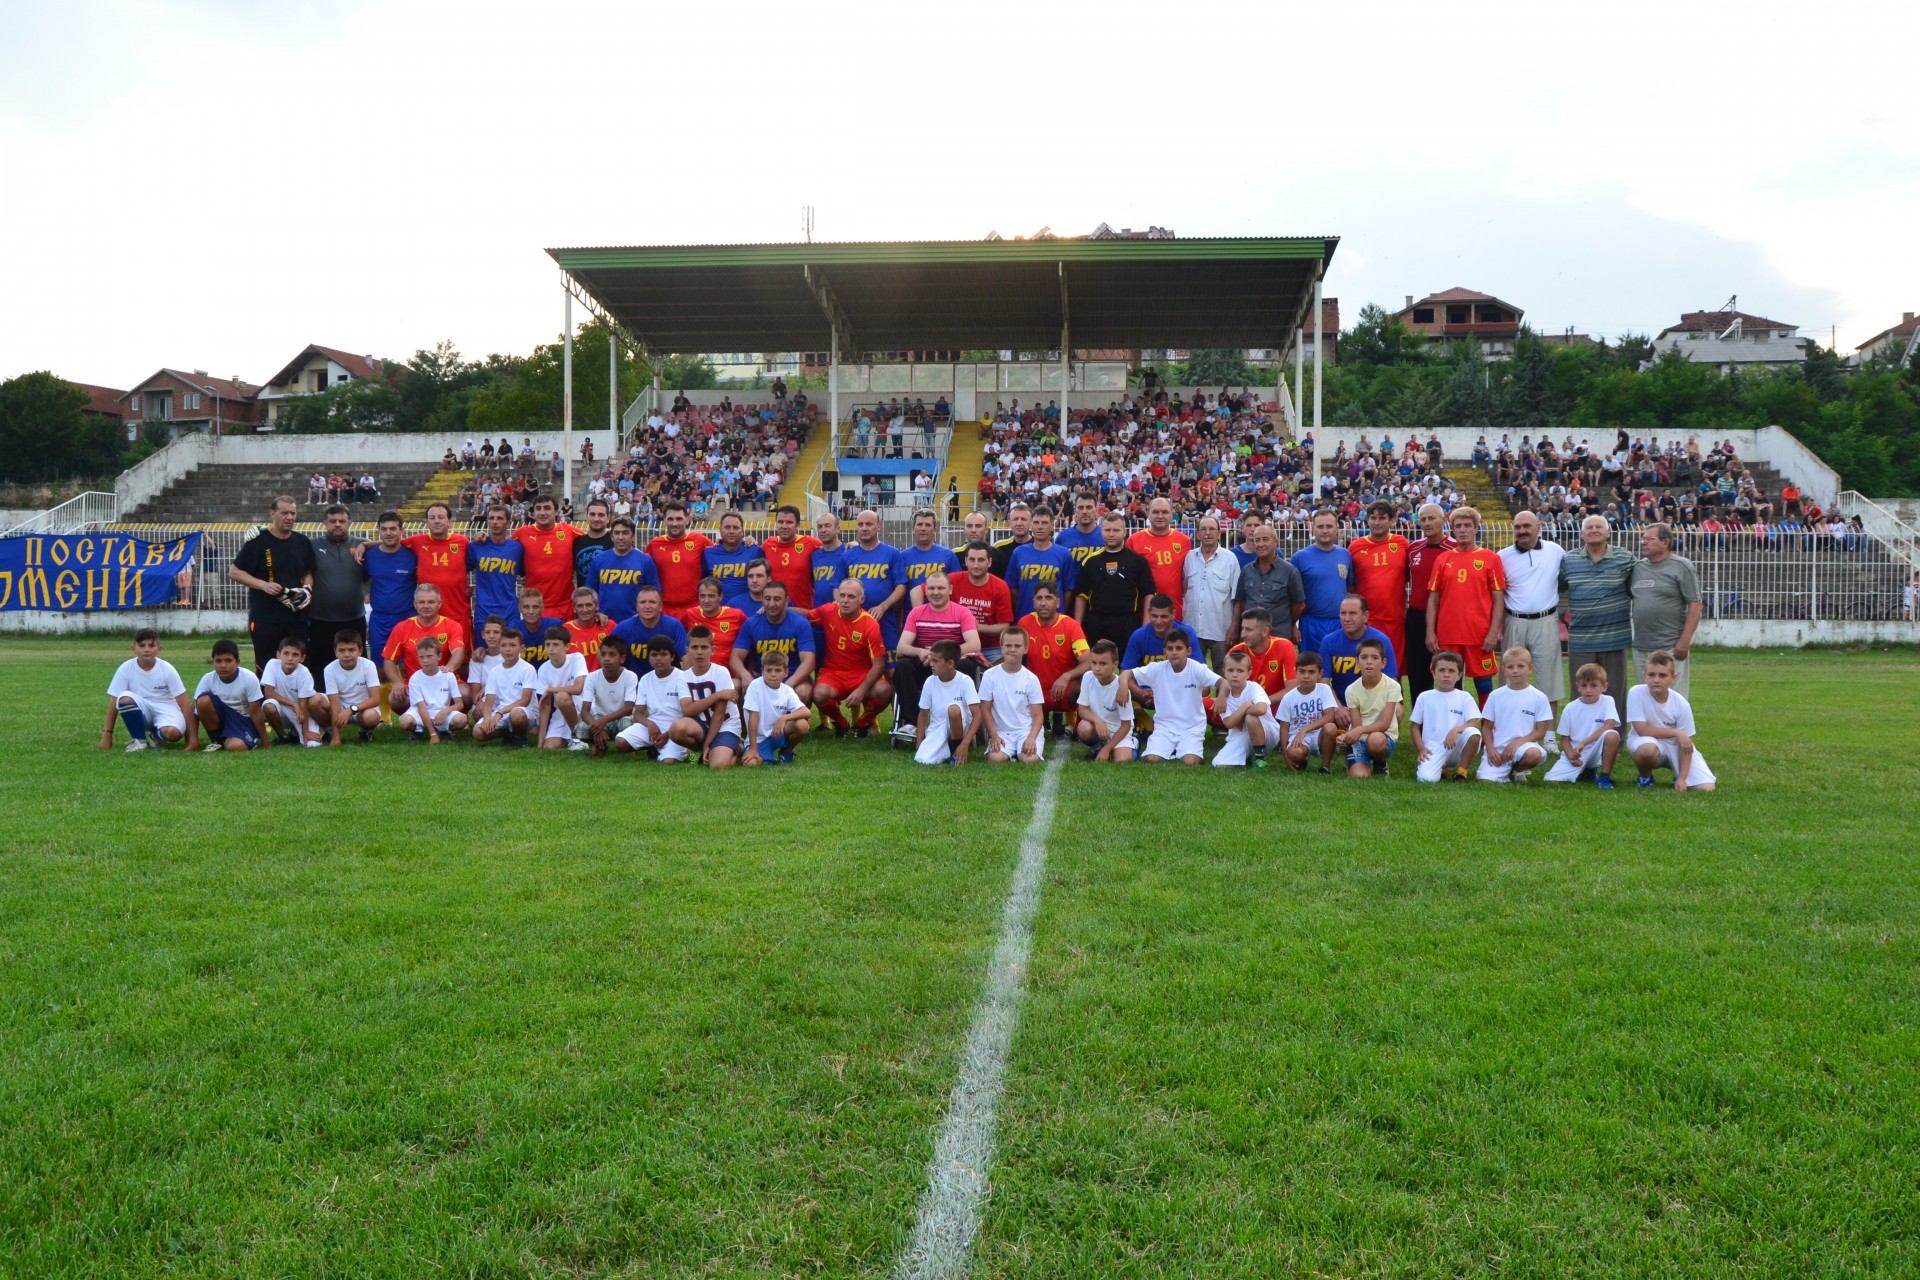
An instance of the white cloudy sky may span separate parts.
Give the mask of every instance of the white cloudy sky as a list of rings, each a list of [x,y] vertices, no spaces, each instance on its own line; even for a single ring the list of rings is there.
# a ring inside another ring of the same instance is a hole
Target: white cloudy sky
[[[798,239],[800,205],[817,207],[817,239],[932,238],[1159,223],[1183,234],[1339,234],[1329,285],[1347,310],[1462,284],[1507,298],[1543,330],[1646,331],[1738,293],[1741,306],[1851,346],[1920,305],[1920,118],[1910,85],[1920,11],[1894,4],[1601,5],[1286,4],[638,5],[208,0],[0,0],[0,150],[8,177],[0,217],[0,377],[38,368],[124,388],[163,364],[264,379],[309,340],[398,358],[447,337],[468,354],[525,350],[559,331],[562,291],[544,246]]]

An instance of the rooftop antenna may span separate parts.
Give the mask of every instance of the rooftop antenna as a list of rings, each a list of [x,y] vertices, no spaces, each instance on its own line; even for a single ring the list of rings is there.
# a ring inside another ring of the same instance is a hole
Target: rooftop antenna
[[[804,238],[806,243],[811,244],[815,217],[815,206],[807,205],[802,207],[801,220]]]

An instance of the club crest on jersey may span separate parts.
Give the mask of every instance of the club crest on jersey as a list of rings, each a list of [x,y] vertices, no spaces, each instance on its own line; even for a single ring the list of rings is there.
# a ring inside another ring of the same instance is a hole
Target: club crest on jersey
[[[1057,633],[1052,636],[1052,644],[1064,647],[1066,643],[1064,633]]]
[[[1344,564],[1336,565],[1336,573],[1343,579],[1348,578],[1348,566]]]
[[[1472,567],[1477,570],[1483,569],[1487,566],[1483,559],[1476,557],[1472,562]]]

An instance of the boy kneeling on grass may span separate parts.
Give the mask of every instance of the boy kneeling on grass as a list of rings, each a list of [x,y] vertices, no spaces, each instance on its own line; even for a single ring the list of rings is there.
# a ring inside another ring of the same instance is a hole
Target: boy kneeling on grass
[[[231,640],[223,639],[215,642],[211,652],[212,670],[202,677],[195,690],[195,710],[200,725],[206,730],[209,740],[204,750],[209,753],[223,750],[234,752],[268,748],[270,744],[262,707],[263,696],[261,686],[255,674],[240,665],[238,646]]]
[[[1495,782],[1525,781],[1546,756],[1544,740],[1553,725],[1552,706],[1544,694],[1531,686],[1532,660],[1530,651],[1516,645],[1505,650],[1500,657],[1503,685],[1488,694],[1482,714],[1488,729],[1487,746],[1477,775],[1481,780]]]
[[[325,700],[316,690],[306,660],[306,643],[299,638],[290,636],[282,640],[274,662],[268,663],[260,676],[265,722],[282,745],[324,746],[323,727],[330,722],[330,711]]]
[[[1433,657],[1431,667],[1435,687],[1421,693],[1408,720],[1417,756],[1416,779],[1421,782],[1436,783],[1447,777],[1466,782],[1481,747],[1481,711],[1474,697],[1459,687],[1466,669],[1463,656],[1452,651],[1442,651]]]
[[[769,648],[761,657],[761,675],[747,686],[743,701],[749,747],[743,754],[741,764],[746,767],[794,763],[794,746],[808,736],[811,713],[794,688],[786,684],[788,661],[786,652]]]
[[[1693,744],[1694,720],[1688,700],[1674,689],[1675,661],[1671,653],[1663,650],[1650,653],[1644,668],[1645,683],[1629,689],[1625,715],[1630,726],[1627,746],[1638,770],[1638,787],[1652,788],[1655,770],[1664,766],[1674,772],[1674,791],[1714,791],[1717,779]]]
[[[976,712],[981,697],[971,681],[956,670],[961,657],[961,645],[951,640],[940,640],[928,649],[931,674],[920,691],[916,736],[915,761],[924,765],[965,765],[970,744],[980,727],[981,718]]]
[[[417,642],[415,651],[420,668],[407,680],[407,709],[400,714],[399,725],[416,741],[439,742],[443,732],[449,735],[468,725],[460,683],[452,673],[441,668],[442,645],[435,637],[424,637]],[[517,655],[518,637],[511,642]]]
[[[1077,735],[1087,748],[1089,761],[1132,761],[1135,752],[1134,712],[1125,683],[1116,675],[1120,652],[1113,640],[1102,638],[1092,644],[1090,671],[1081,683],[1077,708]]]
[[[188,751],[198,749],[198,720],[177,669],[159,657],[161,646],[156,629],[143,627],[134,633],[132,647],[133,657],[120,664],[108,688],[109,705],[100,743],[101,751],[112,748],[116,718],[124,722],[131,738],[125,750],[130,753],[184,739]]]
[[[328,723],[331,745],[340,746],[342,730],[350,725],[357,726],[361,743],[371,743],[382,720],[381,674],[372,660],[363,657],[359,632],[344,628],[337,633],[334,642],[335,660],[324,669],[323,679],[329,711]]]
[[[1311,756],[1320,756],[1320,774],[1329,774],[1339,732],[1337,721],[1339,706],[1331,686],[1321,683],[1322,660],[1316,652],[1308,651],[1297,655],[1295,671],[1296,684],[1281,699],[1278,719],[1288,727],[1284,753],[1288,766],[1296,772],[1304,771]]]
[[[1557,729],[1562,752],[1544,777],[1546,782],[1577,782],[1591,772],[1598,789],[1613,790],[1611,774],[1621,743],[1620,727],[1612,698],[1607,696],[1608,677],[1604,666],[1591,663],[1581,666],[1574,676],[1578,697],[1564,706]]]
[[[1226,654],[1220,690],[1215,709],[1226,732],[1226,741],[1211,763],[1216,767],[1238,767],[1267,768],[1267,749],[1280,743],[1280,730],[1265,689],[1251,680],[1252,658],[1248,651],[1237,649]]]
[[[1038,677],[1023,665],[1030,645],[1027,633],[1016,625],[1003,633],[1000,662],[983,674],[978,694],[986,712],[981,717],[987,741],[987,760],[991,763],[1014,761],[1028,765],[1044,761],[1043,737],[1046,697]]]
[[[1347,686],[1345,697],[1353,719],[1352,727],[1339,734],[1337,742],[1348,748],[1348,776],[1358,778],[1388,775],[1390,756],[1396,744],[1394,736],[1403,695],[1399,682],[1385,677],[1386,647],[1378,638],[1367,638],[1358,643],[1355,662],[1361,674]]]

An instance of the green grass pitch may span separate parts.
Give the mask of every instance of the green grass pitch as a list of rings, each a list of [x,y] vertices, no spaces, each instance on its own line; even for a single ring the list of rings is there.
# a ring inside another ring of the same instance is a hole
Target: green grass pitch
[[[404,744],[212,757],[96,750],[105,686],[125,641],[11,638],[0,643],[6,759],[0,770],[0,1274],[11,1276],[886,1276],[905,1245],[1039,779],[1015,767],[921,770],[879,741],[807,744],[796,767],[727,775],[558,753]],[[1920,838],[1920,653],[1701,653],[1693,681],[1701,744],[1722,782],[1717,794],[1414,785],[1406,743],[1388,781],[1069,762],[1062,777],[1025,1001],[1001,1100],[997,1164],[972,1271],[976,1276],[1905,1275],[1920,1273]],[[189,686],[205,668],[202,639],[167,645]]]

